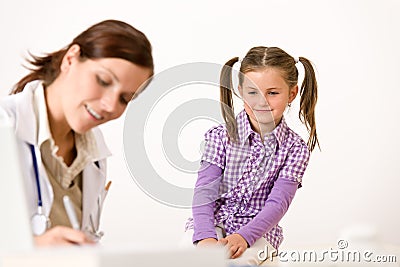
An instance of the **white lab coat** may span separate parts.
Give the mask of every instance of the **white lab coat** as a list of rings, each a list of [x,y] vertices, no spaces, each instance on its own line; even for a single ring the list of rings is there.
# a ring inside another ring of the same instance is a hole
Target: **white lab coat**
[[[20,149],[20,154],[23,168],[22,172],[25,180],[29,211],[31,216],[37,212],[38,204],[37,199],[37,190],[32,157],[28,143],[34,145],[38,164],[43,205],[43,211],[46,216],[49,216],[53,201],[53,190],[42,162],[40,150],[38,147],[38,120],[37,109],[34,104],[34,90],[42,88],[41,82],[35,81],[28,84],[25,88],[23,92],[3,98],[0,102],[0,108],[4,109],[14,126]],[[92,129],[95,137],[99,153],[99,157],[85,167],[83,171],[82,206],[83,204],[81,230],[91,229],[89,215],[92,214],[95,226],[98,227],[102,202],[105,196],[106,168],[106,159],[110,154],[99,128]],[[2,177],[2,179],[9,179],[9,177]],[[98,161],[99,167],[94,163]]]

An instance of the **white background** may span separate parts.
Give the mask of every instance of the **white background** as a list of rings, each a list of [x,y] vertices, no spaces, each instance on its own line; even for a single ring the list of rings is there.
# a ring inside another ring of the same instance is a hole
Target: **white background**
[[[0,63],[0,95],[5,96],[13,85],[27,71],[21,66],[28,50],[35,54],[57,50],[68,44],[78,34],[91,25],[105,19],[125,20],[145,33],[153,45],[156,73],[179,64],[199,61],[222,63],[235,56],[243,56],[249,48],[260,45],[281,47],[292,55],[307,57],[316,64],[319,86],[319,100],[316,112],[319,138],[322,150],[314,152],[303,180],[303,188],[299,190],[287,214],[281,222],[285,232],[284,247],[334,244],[342,233],[354,227],[368,226],[361,235],[376,234],[376,238],[386,243],[400,244],[399,190],[400,186],[400,147],[398,110],[400,63],[399,13],[400,2],[393,0],[324,1],[318,0],[296,1],[281,0],[247,1],[208,0],[196,1],[80,1],[76,0],[62,1],[17,1],[0,1],[1,58]],[[124,161],[122,140],[123,117],[102,127],[113,156],[109,161],[109,179],[113,181],[105,207],[102,227],[106,232],[103,244],[122,243],[154,243],[175,246],[181,237],[186,219],[190,214],[190,210],[165,206],[150,198],[138,188],[130,176]],[[296,131],[305,132],[296,121],[296,107],[288,115]],[[192,145],[197,151],[201,137],[192,139]]]

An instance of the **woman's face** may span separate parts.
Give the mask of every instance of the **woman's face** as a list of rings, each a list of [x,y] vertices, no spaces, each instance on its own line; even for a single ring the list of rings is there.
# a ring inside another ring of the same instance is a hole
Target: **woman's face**
[[[268,68],[257,71],[253,71],[245,73],[242,85],[239,89],[240,92],[244,101],[245,110],[249,117],[252,126],[258,133],[260,128],[265,129],[274,129],[279,123],[288,104],[294,100],[298,90],[297,86],[290,88],[289,87],[283,78],[279,70],[272,68]]]
[[[69,50],[62,63],[61,68],[60,80],[62,83],[59,102],[61,106],[61,112],[64,116],[71,129],[78,133],[83,133],[94,127],[121,116],[126,108],[128,103],[138,91],[143,83],[151,76],[151,71],[147,68],[141,67],[123,59],[115,58],[87,59],[83,61],[79,60],[79,46],[75,45]]]

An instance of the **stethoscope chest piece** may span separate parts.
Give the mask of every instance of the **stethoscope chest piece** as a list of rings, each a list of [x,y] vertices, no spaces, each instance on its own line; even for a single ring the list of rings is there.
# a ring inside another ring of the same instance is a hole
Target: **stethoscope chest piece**
[[[34,214],[31,219],[32,229],[33,234],[36,236],[41,235],[48,229],[50,225],[49,221],[45,215],[40,212]]]

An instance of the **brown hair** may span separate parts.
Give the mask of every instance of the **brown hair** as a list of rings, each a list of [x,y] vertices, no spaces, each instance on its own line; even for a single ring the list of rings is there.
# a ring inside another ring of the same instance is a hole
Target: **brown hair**
[[[51,84],[57,78],[60,73],[60,68],[63,57],[71,46],[75,44],[79,45],[80,49],[80,58],[83,60],[88,59],[111,58],[118,58],[127,60],[137,65],[151,69],[151,75],[153,74],[154,68],[152,54],[152,47],[146,36],[141,32],[130,25],[124,22],[116,20],[105,20],[90,27],[79,35],[66,47],[58,51],[40,56],[30,55],[32,59],[26,59],[33,67],[28,68],[31,72],[20,80],[14,87],[11,94],[15,94],[22,91],[27,83],[36,80],[42,80],[45,87]]]
[[[298,71],[295,65],[296,61],[294,58],[281,49],[276,47],[260,47],[251,48],[241,62],[239,77],[239,84],[242,84],[245,73],[270,67],[279,69],[282,73],[283,78],[290,88],[296,86],[298,82]],[[317,137],[315,117],[315,108],[317,101],[317,83],[314,69],[311,62],[307,59],[303,57],[299,57],[299,61],[303,64],[305,71],[305,76],[300,89],[300,105],[299,118],[306,126],[309,133],[309,137],[307,144],[310,151],[314,151],[313,150],[317,144],[319,148],[319,142]],[[232,94],[233,89],[232,78],[232,68],[235,63],[239,61],[239,57],[235,57],[226,62],[221,71],[220,78],[220,95],[222,115],[226,123],[229,136],[232,140],[237,140],[237,130],[236,121],[234,113]]]

